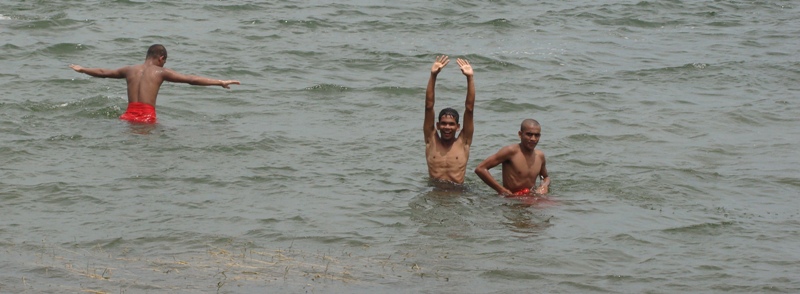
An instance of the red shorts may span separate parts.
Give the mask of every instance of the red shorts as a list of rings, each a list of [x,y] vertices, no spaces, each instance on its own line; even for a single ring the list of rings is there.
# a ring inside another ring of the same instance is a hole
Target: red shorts
[[[529,205],[534,205],[537,207],[545,207],[557,204],[557,202],[549,198],[544,195],[536,194],[528,188],[524,188],[514,192],[510,197],[517,200],[524,204]]]
[[[126,112],[120,116],[120,119],[135,123],[153,124],[157,122],[155,107],[151,105],[139,102],[132,102],[128,104]]]
[[[531,193],[531,190],[528,188],[524,188],[517,191],[513,192],[512,196],[525,196]]]

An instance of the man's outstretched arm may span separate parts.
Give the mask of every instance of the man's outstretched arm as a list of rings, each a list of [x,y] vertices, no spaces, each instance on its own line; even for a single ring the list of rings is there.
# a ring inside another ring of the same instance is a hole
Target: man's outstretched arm
[[[224,88],[229,89],[229,85],[234,84],[240,84],[239,80],[224,80],[214,79],[193,75],[187,75],[181,74],[169,69],[163,68],[163,74],[164,80],[171,82],[180,83],[184,83],[193,85],[208,86],[220,86]]]
[[[462,72],[466,76],[467,82],[467,93],[465,103],[465,108],[462,131],[458,138],[463,139],[466,146],[470,147],[474,131],[474,124],[473,120],[474,114],[475,93],[474,76],[473,70],[469,62],[465,59],[458,58],[457,62]]]
[[[90,68],[85,68],[79,65],[71,64],[70,67],[77,72],[86,74],[94,77],[107,78],[124,78],[128,67],[125,67],[117,69]]]
[[[435,123],[434,125],[435,115],[434,107],[435,99],[435,86],[437,77],[442,68],[444,68],[449,62],[448,56],[437,56],[435,61],[432,66],[430,76],[426,90],[425,111],[423,130],[426,142],[426,143],[430,143],[429,141],[432,135],[435,131]]]

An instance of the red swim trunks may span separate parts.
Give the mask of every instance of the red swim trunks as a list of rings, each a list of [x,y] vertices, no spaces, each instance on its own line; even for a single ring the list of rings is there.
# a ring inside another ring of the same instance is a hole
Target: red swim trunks
[[[157,122],[155,107],[151,105],[139,102],[132,102],[128,104],[126,112],[120,116],[120,119],[135,123],[153,124]]]
[[[525,196],[531,193],[531,190],[528,188],[523,188],[523,189],[513,192],[512,196]]]

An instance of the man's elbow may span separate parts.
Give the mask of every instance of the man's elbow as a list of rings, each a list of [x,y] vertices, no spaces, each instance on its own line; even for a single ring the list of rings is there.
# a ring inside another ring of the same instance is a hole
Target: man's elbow
[[[198,78],[191,78],[187,83],[191,85],[205,85],[202,82],[202,80]]]

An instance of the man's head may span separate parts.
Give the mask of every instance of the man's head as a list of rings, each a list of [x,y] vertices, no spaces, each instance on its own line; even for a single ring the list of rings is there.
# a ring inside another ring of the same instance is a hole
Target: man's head
[[[163,45],[159,44],[155,44],[151,46],[150,46],[147,52],[146,59],[154,59],[158,60],[161,66],[163,66],[167,59],[167,51],[165,47]]]
[[[533,150],[537,145],[541,135],[541,127],[538,121],[531,119],[524,119],[520,126],[519,136],[521,141],[521,146],[526,149]]]
[[[439,116],[439,121],[436,126],[440,133],[440,138],[444,140],[451,140],[455,139],[456,133],[460,127],[459,122],[459,116],[458,112],[454,109],[450,108],[445,108],[440,111]]]

